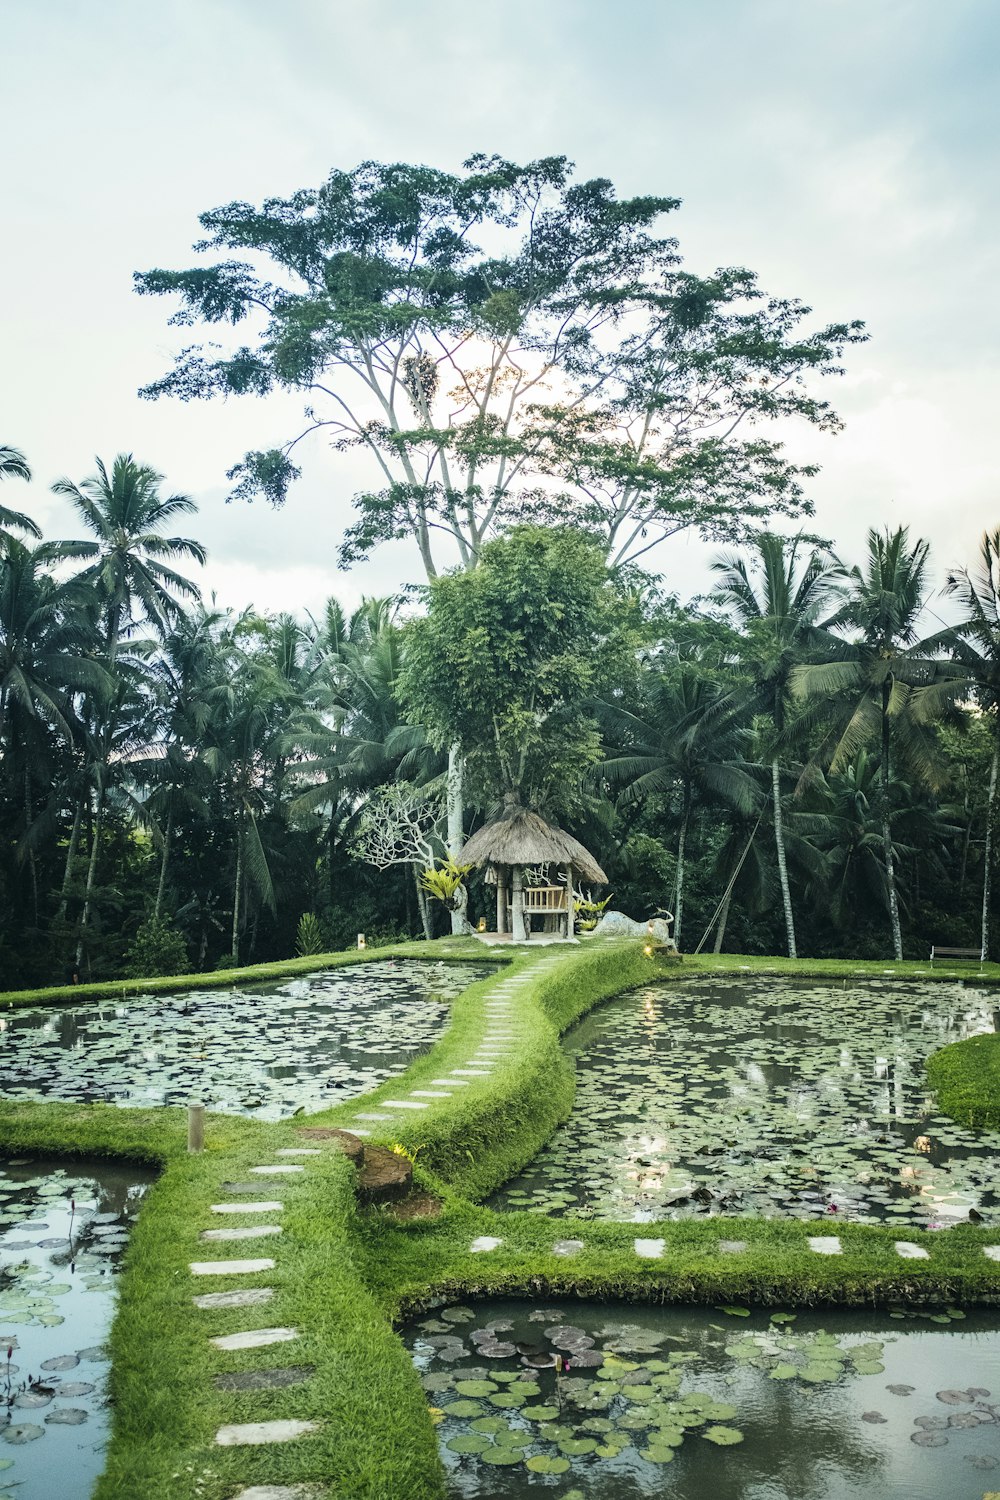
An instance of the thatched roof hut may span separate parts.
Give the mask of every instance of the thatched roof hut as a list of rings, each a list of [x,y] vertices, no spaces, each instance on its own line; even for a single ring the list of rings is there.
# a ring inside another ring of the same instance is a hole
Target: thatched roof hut
[[[556,919],[568,938],[573,934],[573,887],[574,875],[591,884],[607,884],[607,875],[586,848],[568,833],[550,824],[538,814],[508,800],[501,816],[478,831],[464,846],[461,857],[464,863],[489,866],[488,877],[497,883],[497,932],[503,934],[510,930],[515,941],[523,941],[529,933],[531,915],[540,915],[545,922]],[[526,886],[523,878],[526,867],[560,866],[563,884]]]

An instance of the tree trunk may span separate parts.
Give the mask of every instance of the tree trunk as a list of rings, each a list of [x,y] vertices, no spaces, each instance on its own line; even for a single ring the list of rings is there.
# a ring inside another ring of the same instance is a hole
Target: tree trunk
[[[528,931],[525,919],[523,899],[523,875],[521,866],[515,864],[512,869],[511,901],[512,913],[512,941],[516,943],[524,943],[528,938]]]
[[[173,809],[169,809],[164,838],[160,872],[157,893],[154,910],[154,918],[157,922],[160,917],[164,895],[172,832]]]
[[[449,856],[454,860],[459,861],[464,844],[464,763],[459,745],[455,742],[449,749],[447,777],[447,842]],[[463,883],[455,892],[455,905],[450,914],[452,935],[460,935],[470,931],[467,918],[468,892]]]
[[[72,870],[77,856],[83,813],[84,797],[82,792],[77,799],[75,813],[68,847],[61,890],[61,899],[57,915],[57,922],[65,920],[67,908],[69,887],[72,875]]]
[[[688,789],[685,788],[682,807],[682,816],[678,840],[676,873],[674,925],[673,934],[674,941],[679,949],[682,927],[686,837],[690,814],[690,800]]]
[[[234,965],[238,964],[239,952],[239,921],[241,901],[242,869],[242,856],[243,852],[242,831],[238,827],[237,834],[237,853],[234,890],[234,899],[231,944],[231,953]]]
[[[92,905],[92,895],[95,884],[99,850],[103,823],[104,801],[103,785],[98,790],[97,802],[92,831],[92,840],[85,892],[84,905],[80,923],[76,952],[76,965],[80,965],[83,957],[84,933],[89,923]]]
[[[881,752],[880,763],[882,818],[882,837],[894,953],[897,961],[902,961],[903,955],[890,816],[888,703],[892,684],[888,680],[883,690],[881,730]]]
[[[413,878],[425,941],[431,941],[433,937],[432,921],[429,903],[426,893],[421,886],[418,868],[412,865]]]
[[[981,931],[981,956],[984,962],[989,958],[990,920],[990,906],[992,883],[992,861],[993,833],[998,773],[1000,766],[1000,741],[995,746],[992,760],[987,805],[986,831],[985,835],[983,893]]]
[[[721,953],[730,908],[732,891],[728,890],[724,898],[723,903],[718,919],[713,950],[716,954]]]
[[[777,860],[784,911],[789,957],[795,959],[797,954],[793,912],[788,877],[784,840],[780,785],[780,770],[778,758],[774,757],[771,764],[772,781],[773,819]]]
[[[37,868],[34,851],[28,842],[28,857],[32,888],[34,916],[34,925],[38,930],[40,920],[39,915],[39,896],[38,889]],[[32,817],[30,769],[26,762],[24,772],[24,795],[25,839],[29,838]]]

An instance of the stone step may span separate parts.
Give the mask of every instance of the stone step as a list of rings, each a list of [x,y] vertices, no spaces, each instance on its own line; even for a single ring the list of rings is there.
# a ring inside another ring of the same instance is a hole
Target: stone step
[[[296,1485],[291,1486],[279,1485],[271,1485],[253,1486],[240,1491],[232,1500],[318,1500],[324,1491],[313,1485]]]
[[[221,1203],[211,1205],[211,1211],[224,1214],[231,1213],[253,1214],[268,1212],[282,1211],[284,1206],[282,1202],[273,1200],[266,1201]]]
[[[268,1164],[249,1168],[250,1173],[264,1175],[270,1174],[275,1175],[287,1175],[304,1172],[305,1168],[301,1165],[295,1164]]]
[[[641,1258],[650,1259],[658,1259],[662,1257],[665,1246],[665,1239],[648,1239],[638,1238],[633,1241],[636,1255]]]
[[[808,1238],[807,1242],[811,1250],[815,1253],[825,1255],[838,1255],[842,1253],[842,1246],[838,1236],[815,1236]]]
[[[576,1239],[567,1239],[555,1242],[552,1247],[552,1254],[566,1257],[575,1255],[581,1251],[584,1247],[584,1242]]]
[[[381,1101],[384,1108],[391,1109],[399,1109],[422,1110],[429,1107],[425,1101],[417,1100],[385,1100]]]
[[[279,1156],[318,1156],[322,1154],[321,1148],[316,1147],[293,1147],[289,1148],[279,1148],[275,1154]]]
[[[469,1247],[471,1252],[478,1253],[488,1252],[499,1248],[503,1243],[503,1239],[499,1237],[489,1236],[479,1236],[473,1240]]]
[[[275,1328],[254,1330],[210,1338],[210,1342],[218,1349],[226,1351],[234,1351],[268,1346],[293,1341],[299,1337],[297,1328],[277,1327]]]
[[[450,1092],[443,1090],[436,1091],[432,1090],[417,1089],[413,1091],[414,1097],[433,1099],[448,1098],[452,1097]]]
[[[213,1293],[195,1296],[192,1300],[195,1306],[204,1310],[213,1310],[264,1304],[273,1298],[274,1292],[272,1288],[251,1288],[243,1290]]]
[[[458,1086],[468,1086],[468,1080],[463,1078],[441,1078],[431,1080],[432,1084],[442,1085],[451,1088]]]
[[[202,1230],[199,1235],[200,1240],[209,1242],[222,1241],[252,1240],[280,1235],[282,1230],[280,1225],[270,1224],[265,1225],[230,1228],[225,1228]]]
[[[189,1263],[193,1275],[233,1275],[254,1274],[274,1269],[275,1263],[273,1259],[249,1259],[245,1260],[222,1260]]]
[[[897,1253],[901,1258],[910,1259],[929,1259],[929,1253],[927,1249],[913,1242],[895,1242],[895,1248]]]
[[[215,1437],[215,1444],[222,1446],[239,1446],[262,1445],[290,1441],[317,1431],[320,1424],[313,1421],[290,1420],[286,1419],[255,1423],[225,1425],[219,1428]]]
[[[289,1184],[280,1181],[264,1182],[258,1181],[252,1182],[223,1182],[221,1186],[223,1192],[230,1194],[236,1194],[259,1195],[262,1190],[268,1188],[281,1189],[286,1188]]]
[[[1000,1262],[1000,1245],[990,1245],[984,1247],[984,1255],[991,1260]]]

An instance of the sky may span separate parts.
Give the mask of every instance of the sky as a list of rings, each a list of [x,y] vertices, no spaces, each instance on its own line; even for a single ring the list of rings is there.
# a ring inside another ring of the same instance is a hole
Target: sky
[[[809,527],[833,539],[847,562],[861,561],[867,527],[904,524],[932,541],[935,583],[952,567],[972,564],[982,531],[1000,525],[995,416],[1000,399],[1000,183],[1000,6],[988,0],[536,0],[477,6],[465,0],[282,0],[88,0],[0,0],[0,440],[24,449],[36,473],[32,485],[5,484],[3,503],[30,511],[51,537],[80,534],[66,503],[48,492],[54,478],[90,475],[95,457],[131,451],[200,505],[188,528],[211,552],[200,583],[225,606],[316,611],[331,593],[348,606],[422,578],[415,548],[393,543],[347,575],[334,562],[359,476],[317,443],[284,511],[226,501],[226,472],[248,448],[270,448],[292,433],[302,403],[288,396],[201,403],[140,401],[137,388],[164,372],[191,331],[168,328],[168,299],[135,297],[133,270],[193,265],[198,213],[228,201],[286,194],[365,159],[413,161],[455,170],[475,150],[522,160],[558,153],[574,159],[579,178],[610,177],[620,194],[661,193],[684,200],[667,222],[692,270],[749,265],[768,292],[807,301],[819,322],[864,318],[872,338],[846,355],[847,375],[823,387],[847,423],[841,435],[799,434],[794,456],[823,466],[809,488],[818,512]],[[707,585],[708,546],[680,537],[644,559],[682,598]]]

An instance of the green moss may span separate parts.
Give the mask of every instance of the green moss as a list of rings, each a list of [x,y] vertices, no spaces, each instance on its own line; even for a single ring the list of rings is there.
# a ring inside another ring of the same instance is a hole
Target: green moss
[[[1000,1035],[989,1034],[973,1037],[947,1046],[932,1055],[927,1062],[928,1078],[937,1095],[941,1110],[964,1125],[980,1128],[1000,1128]]]

